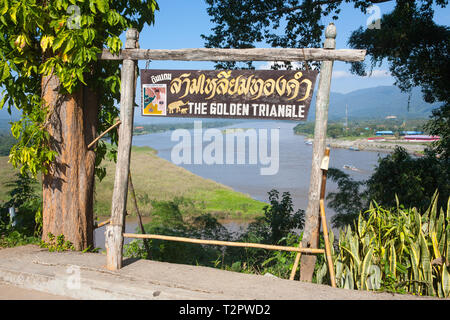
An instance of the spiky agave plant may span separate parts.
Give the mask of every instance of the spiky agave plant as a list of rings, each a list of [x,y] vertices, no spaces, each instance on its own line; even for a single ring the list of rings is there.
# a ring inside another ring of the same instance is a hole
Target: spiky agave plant
[[[396,208],[390,210],[382,208],[374,201],[366,212],[361,212],[353,228],[349,226],[344,230],[340,230],[339,238],[336,250],[332,248],[332,253],[336,276],[337,285],[343,288],[365,290],[389,290],[420,295],[428,295],[442,297],[450,297],[450,276],[449,272],[450,264],[450,196],[448,200],[446,213],[441,207],[438,214],[437,202],[438,196],[437,191],[433,197],[429,208],[421,215],[416,208],[407,209],[400,205],[398,199]],[[322,283],[328,281],[326,262],[323,263],[316,276],[318,283]],[[330,240],[335,238],[330,230]]]

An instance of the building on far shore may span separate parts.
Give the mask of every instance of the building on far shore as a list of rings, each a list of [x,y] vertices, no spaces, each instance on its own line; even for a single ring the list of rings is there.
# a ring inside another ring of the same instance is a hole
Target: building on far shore
[[[376,136],[392,136],[394,135],[393,131],[387,130],[389,131],[378,131],[376,132]]]
[[[437,141],[441,138],[439,136],[421,135],[405,135],[404,138],[404,140],[411,141]]]
[[[400,134],[400,136],[413,135],[423,135],[424,132],[422,131],[401,131]]]

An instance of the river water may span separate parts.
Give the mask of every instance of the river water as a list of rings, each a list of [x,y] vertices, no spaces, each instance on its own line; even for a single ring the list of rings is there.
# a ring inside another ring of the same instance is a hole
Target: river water
[[[260,169],[268,166],[260,163],[256,164],[248,164],[248,143],[246,144],[247,164],[225,164],[221,165],[193,164],[179,164],[184,168],[202,177],[213,180],[230,187],[237,191],[250,195],[254,199],[267,202],[267,192],[276,188],[280,193],[288,191],[292,197],[295,210],[300,209],[306,210],[312,157],[312,146],[305,143],[305,136],[295,135],[293,129],[297,123],[293,122],[264,120],[250,120],[231,124],[219,129],[232,128],[251,128],[256,130],[267,129],[270,136],[270,129],[279,129],[279,171],[273,175],[260,175]],[[343,170],[355,179],[360,180],[366,179],[371,175],[379,157],[384,157],[386,153],[363,151],[354,151],[345,149],[331,148],[329,167],[342,169],[344,165],[351,165],[359,169],[359,171]],[[133,136],[133,145],[140,146],[149,146],[157,150],[159,157],[171,161],[171,153],[174,146],[178,144],[181,140],[171,141],[172,131],[167,132]],[[195,144],[193,130],[189,130],[192,137],[191,141],[192,155],[197,151],[205,148],[210,142],[203,142],[203,144]],[[224,224],[232,231],[243,226],[239,221],[229,221]],[[337,185],[328,179],[327,184],[327,193],[337,191]],[[104,236],[99,234],[105,228],[101,228],[96,231],[97,246],[101,246]],[[127,232],[134,232],[137,222],[130,220],[127,227]],[[336,213],[326,206],[327,221]],[[203,134],[208,129],[203,129]],[[228,135],[224,135],[225,141]],[[269,151],[271,139],[269,143]]]

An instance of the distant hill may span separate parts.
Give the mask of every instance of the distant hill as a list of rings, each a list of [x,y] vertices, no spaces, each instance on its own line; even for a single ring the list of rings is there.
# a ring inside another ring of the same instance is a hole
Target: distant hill
[[[0,120],[15,121],[20,119],[21,113],[21,112],[14,107],[11,108],[11,115],[9,114],[6,106],[2,109],[0,109]]]
[[[407,109],[409,94],[401,92],[396,86],[381,86],[371,88],[356,90],[346,94],[331,92],[330,97],[329,120],[345,119],[346,105],[348,105],[348,115],[349,119],[353,119],[370,118],[370,119],[383,118],[392,115],[402,118],[428,118],[431,113],[431,110],[439,106],[439,103],[435,104],[429,104],[423,101],[421,92],[419,88],[414,88],[411,95],[409,112]],[[313,98],[308,120],[315,119],[315,96]]]
[[[348,104],[348,113],[349,119],[357,119],[368,118],[372,119],[383,118],[387,116],[394,115],[400,118],[428,118],[431,113],[431,110],[439,106],[439,103],[435,104],[429,104],[423,101],[421,92],[419,88],[412,89],[409,112],[407,108],[409,94],[403,93],[395,86],[380,86],[371,88],[356,90],[346,94],[331,92],[330,97],[329,120],[345,119],[345,114],[346,104]],[[194,118],[167,118],[161,117],[153,118],[141,116],[137,108],[135,111],[135,124],[142,124],[167,123],[179,123],[192,122]],[[20,119],[20,111],[12,107],[12,114],[10,115],[5,107],[0,112],[0,128],[9,128],[8,122]],[[310,121],[315,118],[315,95],[312,100],[308,120]],[[202,119],[202,121],[216,121],[219,119]],[[232,119],[227,121],[233,122]]]
[[[4,107],[4,108],[0,110],[0,132],[9,132],[10,130],[10,126],[9,122],[19,120],[21,115],[21,112],[15,108],[11,108],[12,114],[10,115],[6,107]]]

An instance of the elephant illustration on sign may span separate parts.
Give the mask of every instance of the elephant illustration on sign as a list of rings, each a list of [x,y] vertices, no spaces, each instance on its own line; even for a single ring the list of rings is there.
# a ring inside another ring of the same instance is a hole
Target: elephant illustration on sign
[[[185,106],[190,102],[183,102],[182,100],[178,100],[178,101],[173,102],[168,105],[168,109],[169,113],[174,113],[174,112],[178,113],[180,112],[186,114],[187,110],[187,108],[185,108],[181,109],[181,107]]]

